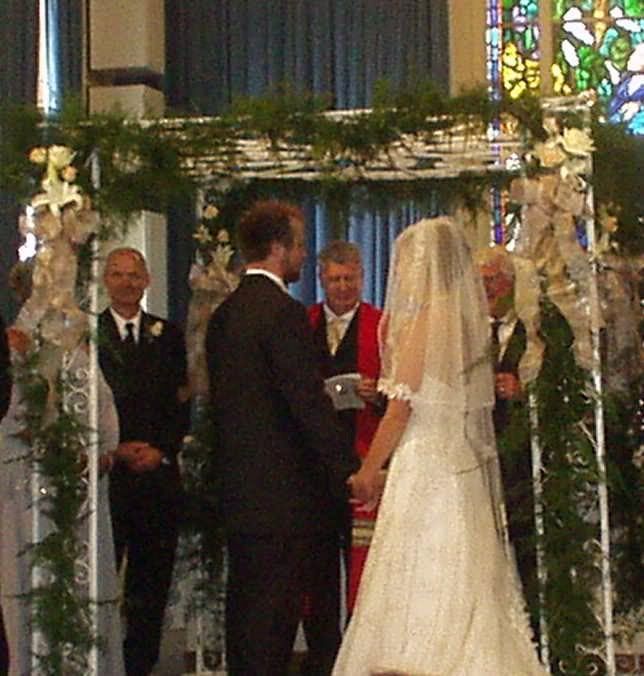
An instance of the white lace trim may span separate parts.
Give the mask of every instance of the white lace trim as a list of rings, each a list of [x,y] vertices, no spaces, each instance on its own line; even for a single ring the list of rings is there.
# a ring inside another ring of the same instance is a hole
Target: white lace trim
[[[388,379],[380,379],[377,387],[378,391],[386,395],[390,399],[396,399],[411,402],[414,398],[414,394],[411,389],[407,384],[399,383],[395,383]]]

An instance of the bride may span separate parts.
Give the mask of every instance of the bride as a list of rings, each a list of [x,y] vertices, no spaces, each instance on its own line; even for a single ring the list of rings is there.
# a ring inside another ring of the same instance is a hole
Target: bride
[[[545,674],[532,644],[515,570],[509,553],[491,413],[494,398],[489,349],[489,326],[483,289],[461,230],[451,219],[439,218],[413,224],[399,236],[394,249],[380,338],[383,360],[380,387],[391,400],[361,470],[351,479],[354,496],[366,502],[374,501],[382,467],[392,457],[375,531],[355,609],[332,674],[337,675],[403,674],[409,676],[513,676]]]

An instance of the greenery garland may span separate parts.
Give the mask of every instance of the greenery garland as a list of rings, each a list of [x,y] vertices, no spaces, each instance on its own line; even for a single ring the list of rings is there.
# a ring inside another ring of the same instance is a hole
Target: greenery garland
[[[535,97],[491,102],[486,91],[475,91],[449,98],[431,83],[419,83],[411,89],[394,90],[385,83],[378,85],[372,109],[342,120],[327,116],[328,102],[324,97],[302,94],[285,87],[265,97],[235,100],[230,110],[215,118],[185,118],[134,122],[123,115],[85,115],[79,106],[69,101],[59,117],[44,120],[34,107],[8,107],[0,111],[0,187],[22,199],[33,194],[40,178],[27,158],[30,148],[58,143],[75,149],[79,184],[92,201],[95,208],[110,219],[101,226],[107,236],[115,221],[122,225],[132,213],[145,209],[162,211],[184,198],[193,196],[198,185],[207,189],[235,182],[242,169],[235,147],[238,139],[267,138],[275,148],[299,144],[308,145],[321,162],[320,180],[312,189],[331,205],[331,213],[345,213],[350,191],[342,171],[348,166],[363,168],[375,157],[387,153],[408,134],[430,141],[436,134],[462,125],[472,133],[484,133],[491,121],[499,116],[512,121],[528,144],[544,138],[541,104]],[[624,253],[637,254],[644,251],[641,223],[643,204],[632,196],[639,196],[644,140],[628,134],[623,127],[602,124],[603,109],[598,102],[593,111],[595,201],[615,211],[619,219],[618,240]],[[470,206],[479,205],[487,187],[505,183],[504,172],[482,176],[463,174],[449,181],[451,195]],[[365,182],[358,171],[350,183],[363,186],[378,204],[392,204],[398,196],[424,195],[428,180],[413,179],[398,187],[389,182]],[[224,170],[211,176],[196,176],[190,167],[192,159],[209,156],[221,162]],[[96,155],[100,165],[100,188],[92,175],[92,159]],[[569,119],[570,124],[581,124],[581,120]]]
[[[601,585],[599,570],[601,556],[596,518],[598,472],[594,448],[583,428],[584,424],[592,426],[593,410],[590,376],[576,364],[571,350],[572,333],[566,321],[552,304],[545,302],[542,308],[541,334],[546,344],[546,352],[541,373],[529,389],[535,396],[538,408],[538,433],[545,470],[543,485],[544,525],[543,545],[547,575],[544,608],[554,673],[583,676],[589,673],[603,673],[602,654],[604,639],[596,591]],[[644,521],[638,506],[641,494],[640,473],[633,461],[638,448],[637,423],[637,396],[628,399],[612,394],[606,396],[607,424],[607,470],[611,501],[611,515],[613,578],[615,585],[615,613],[623,618],[632,615],[630,626],[618,633],[618,639],[628,640],[644,626],[640,612],[644,594],[638,582],[644,538]],[[514,469],[525,462],[530,453],[530,423],[526,403],[518,402],[512,405],[510,423],[497,441],[503,464]],[[538,582],[534,577],[525,588],[534,627],[539,624]],[[513,515],[516,521],[532,533],[533,508],[531,500],[524,500]],[[515,542],[519,556],[534,556],[537,537],[533,534]],[[530,482],[514,486],[516,493],[525,496],[532,494]]]
[[[66,404],[66,395],[70,391],[63,372],[58,373],[54,385],[57,391],[55,416],[48,411],[49,385],[39,371],[42,344],[37,334],[24,356],[14,362],[13,373],[14,381],[21,391],[25,405],[24,430],[21,435],[32,450],[21,462],[29,462],[40,484],[38,507],[42,518],[48,522],[48,533],[42,540],[33,543],[20,555],[29,557],[30,565],[38,570],[38,583],[26,596],[32,610],[32,625],[44,641],[36,654],[39,673],[45,676],[81,676],[88,672],[88,657],[91,647],[100,646],[100,639],[92,632],[91,607],[87,592],[82,590],[78,577],[77,563],[86,554],[78,533],[79,524],[86,520],[87,476],[83,461],[86,456],[88,430]]]

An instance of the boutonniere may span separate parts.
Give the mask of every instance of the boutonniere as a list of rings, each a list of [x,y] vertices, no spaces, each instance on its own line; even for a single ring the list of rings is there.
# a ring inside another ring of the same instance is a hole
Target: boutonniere
[[[162,334],[164,329],[164,325],[162,321],[157,321],[150,325],[147,330],[148,335],[150,340],[154,338],[159,338]]]

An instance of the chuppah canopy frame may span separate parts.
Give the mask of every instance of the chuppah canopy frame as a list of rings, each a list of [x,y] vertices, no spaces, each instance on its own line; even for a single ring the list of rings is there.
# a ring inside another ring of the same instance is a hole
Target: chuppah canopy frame
[[[334,178],[346,181],[400,181],[456,178],[462,175],[506,174],[519,175],[523,169],[522,158],[528,149],[514,120],[502,120],[497,130],[481,129],[480,124],[464,122],[452,127],[434,132],[430,138],[413,135],[405,135],[386,152],[359,166],[350,162],[334,163],[333,159],[317,157],[308,144],[275,143],[266,137],[243,139],[232,143],[225,154],[202,154],[184,157],[184,167],[199,182],[205,185],[234,174],[239,179],[261,179],[267,181],[318,181],[331,171]],[[592,442],[595,449],[599,473],[598,492],[601,550],[601,578],[605,651],[604,658],[609,676],[615,675],[615,653],[613,631],[612,585],[610,569],[610,536],[605,459],[604,415],[602,398],[601,357],[599,351],[599,329],[601,322],[597,282],[597,258],[592,188],[588,186],[586,198],[588,216],[585,221],[589,245],[587,253],[592,275],[587,309],[591,326],[593,350],[592,382],[594,391],[595,433]],[[538,437],[532,435],[533,487],[538,538],[543,536],[542,460]],[[547,113],[581,112],[585,120],[589,120],[589,99],[585,96],[542,100],[543,108]],[[195,126],[206,129],[213,118],[198,117],[161,120],[162,127],[168,134],[181,138],[185,129]],[[326,113],[332,120],[349,122],[357,116],[368,115],[370,111],[354,110]],[[548,659],[547,624],[541,607],[542,657]],[[589,160],[583,177],[588,181],[592,173],[592,165]],[[539,578],[544,584],[547,571],[542,570]],[[543,569],[543,555],[538,558]]]

